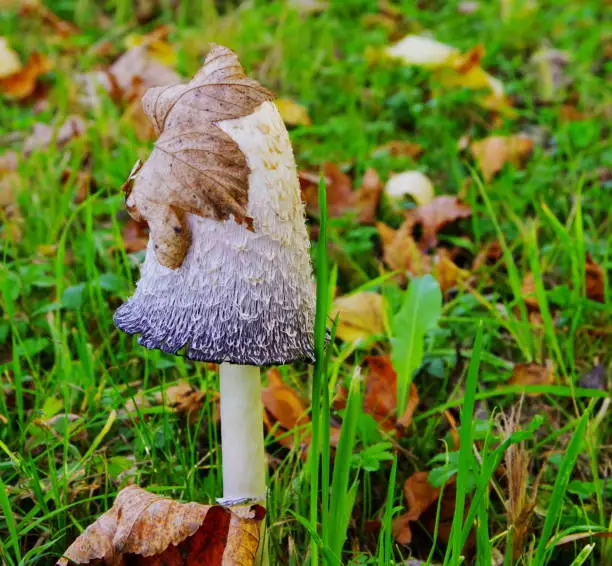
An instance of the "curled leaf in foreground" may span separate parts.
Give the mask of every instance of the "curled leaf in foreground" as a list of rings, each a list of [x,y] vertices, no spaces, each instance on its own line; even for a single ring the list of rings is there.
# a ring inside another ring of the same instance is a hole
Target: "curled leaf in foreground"
[[[202,564],[224,566],[249,566],[255,564],[260,540],[260,526],[265,514],[263,507],[257,505],[227,508],[218,505],[208,506],[195,503],[181,503],[146,491],[136,486],[129,486],[119,493],[112,508],[101,516],[78,537],[58,562],[56,566],[66,566],[70,564],[89,564],[93,566],[121,566],[127,563],[149,566],[164,564],[174,566]]]

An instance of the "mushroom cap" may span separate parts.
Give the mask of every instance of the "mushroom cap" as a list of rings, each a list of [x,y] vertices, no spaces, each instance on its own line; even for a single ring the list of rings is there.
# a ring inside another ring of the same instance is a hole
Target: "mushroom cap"
[[[300,359],[314,361],[313,335],[315,298],[308,239],[292,147],[284,124],[273,102],[264,101],[249,115],[214,122],[238,147],[248,166],[248,199],[244,206],[245,215],[208,216],[201,211],[185,211],[172,202],[169,210],[182,220],[180,233],[187,232],[188,237],[182,262],[177,267],[165,261],[167,256],[159,253],[160,232],[152,229],[140,278],[133,296],[115,312],[115,324],[126,333],[139,335],[139,344],[174,354],[182,350],[187,357],[194,360],[256,365],[281,364]],[[136,206],[138,217],[142,212],[143,194],[156,179],[146,172],[147,162],[135,176],[134,187],[128,197],[128,208]]]

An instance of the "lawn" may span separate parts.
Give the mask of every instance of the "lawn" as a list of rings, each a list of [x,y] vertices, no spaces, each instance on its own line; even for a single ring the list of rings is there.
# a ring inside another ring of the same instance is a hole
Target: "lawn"
[[[612,33],[606,23],[606,3],[595,0],[396,1],[352,0],[311,1],[151,0],[0,0],[0,564],[53,564],[84,529],[111,506],[117,493],[130,483],[181,501],[213,503],[222,491],[218,366],[146,349],[114,327],[113,313],[133,292],[148,239],[146,228],[129,219],[122,187],[136,161],[148,158],[156,137],[139,104],[147,87],[187,80],[198,71],[212,42],[234,49],[248,74],[274,92],[293,144],[307,218],[318,296],[317,366],[297,363],[263,371],[268,482],[267,527],[270,564],[612,565],[612,484],[610,255],[612,72]]]

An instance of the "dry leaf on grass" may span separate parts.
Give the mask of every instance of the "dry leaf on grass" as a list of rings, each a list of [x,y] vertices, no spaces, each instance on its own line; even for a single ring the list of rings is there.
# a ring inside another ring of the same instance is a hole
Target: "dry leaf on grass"
[[[551,360],[547,360],[545,365],[534,363],[515,364],[509,382],[512,385],[549,385],[553,384],[555,380],[554,373],[554,367]],[[530,393],[529,396],[538,396],[542,393]]]
[[[86,124],[82,118],[75,115],[70,115],[60,126],[52,126],[48,124],[40,123],[35,124],[32,134],[26,138],[24,142],[23,151],[26,156],[35,150],[47,148],[54,143],[59,148],[66,144],[72,139],[80,136],[86,131]]]
[[[450,196],[441,196],[435,198],[427,204],[420,206],[416,209],[416,221],[421,223],[422,227],[422,234],[420,242],[420,248],[426,250],[434,247],[437,243],[437,233],[445,226],[457,220],[471,216],[472,211],[470,206],[461,202],[458,197]]]
[[[50,71],[53,67],[52,61],[45,55],[37,53],[33,53],[23,67],[15,73],[8,75],[0,79],[0,92],[13,99],[21,100],[31,95],[35,89],[40,76]]]
[[[13,75],[21,70],[22,66],[18,54],[10,47],[6,38],[0,36],[0,79]]]
[[[382,192],[382,184],[377,172],[373,169],[369,167],[364,174],[361,187],[354,193],[354,200],[358,215],[358,221],[363,224],[371,224],[375,223],[380,196]]]
[[[424,152],[424,148],[420,144],[402,140],[392,140],[378,147],[373,151],[373,155],[377,155],[381,153],[385,153],[395,157],[410,157],[414,159],[418,158]]]
[[[353,208],[355,203],[355,194],[352,190],[352,180],[347,174],[343,173],[337,165],[327,161],[323,166],[323,175],[326,187],[328,206],[328,214],[333,217],[340,216]],[[302,199],[306,204],[309,211],[316,214],[318,210],[318,188],[320,177],[320,172],[300,171],[298,174],[300,182]]]
[[[478,252],[472,264],[472,271],[479,271],[483,266],[490,266],[498,262],[503,257],[503,251],[500,244],[496,239],[486,244],[483,249]]]
[[[412,197],[418,205],[424,205],[430,203],[434,197],[434,186],[430,179],[423,173],[415,170],[416,171],[406,171],[399,174],[392,175],[385,186],[385,194],[393,201],[398,201],[407,195]]]
[[[432,273],[438,282],[443,292],[446,292],[467,281],[470,277],[470,273],[466,270],[462,269],[456,265],[452,259],[449,251],[443,247],[437,250],[433,260],[433,266]]]
[[[295,390],[283,382],[279,369],[273,368],[267,372],[268,386],[262,390],[262,399],[264,407],[264,422],[267,430],[273,432],[279,443],[288,448],[293,448],[296,437],[300,447],[306,446],[310,440],[310,431],[307,425],[311,422],[307,412],[307,406]]]
[[[160,404],[164,403],[173,408],[176,413],[181,414],[185,414],[194,419],[198,418],[197,414],[201,408],[206,394],[197,390],[188,382],[182,381],[167,388],[164,392],[160,392],[156,394],[156,402]]]
[[[415,222],[413,215],[409,215],[399,229],[395,230],[381,222],[377,223],[377,229],[382,241],[383,255],[383,260],[392,271],[399,271],[402,275],[402,279],[406,275],[413,277],[424,275],[430,272],[431,262],[431,258],[422,252],[413,237],[413,233]]]
[[[232,138],[216,125],[216,121],[233,119],[248,115],[264,102],[272,99],[271,94],[254,80],[245,76],[236,55],[227,48],[215,45],[206,58],[204,66],[188,84],[149,89],[143,99],[143,108],[160,134],[153,151],[142,167],[131,174],[126,189],[128,211],[136,221],[146,220],[155,246],[158,262],[172,270],[181,265],[192,239],[186,219],[187,212],[223,221],[231,216],[248,229],[252,229],[252,220],[247,215],[249,169],[245,156]],[[185,191],[184,186],[190,186],[193,190]]]
[[[535,283],[534,276],[532,272],[527,272],[523,278],[521,289],[521,294],[527,308],[531,311],[539,311],[539,305],[536,294],[536,288]]]
[[[518,168],[532,149],[534,144],[533,140],[525,134],[519,134],[510,136],[491,136],[478,141],[471,142],[471,149],[485,180],[489,181],[503,168],[506,163],[511,163]]]
[[[384,297],[377,293],[371,292],[360,292],[335,299],[330,314],[332,321],[338,315],[338,323],[336,334],[340,339],[345,341],[366,340],[372,336],[384,333],[386,328],[385,322],[387,305]]]
[[[365,381],[364,411],[372,416],[385,431],[397,430],[399,434],[411,424],[414,413],[420,401],[416,385],[412,382],[404,412],[397,420],[397,375],[388,356],[368,356],[366,360],[368,370]]]
[[[128,253],[134,253],[146,249],[148,242],[148,231],[146,224],[137,222],[131,218],[123,225],[122,232],[123,240],[125,248]]]
[[[275,100],[275,104],[285,124],[289,126],[309,126],[312,122],[310,117],[306,108],[293,100],[286,98],[279,98]]]
[[[605,274],[602,267],[592,259],[590,253],[587,253],[585,266],[586,282],[586,294],[589,299],[603,303],[605,302]]]
[[[144,566],[187,566],[193,564],[207,564],[221,566],[227,564],[246,566],[255,564],[260,538],[260,526],[265,514],[263,507],[256,505],[230,509],[219,506],[207,506],[196,503],[182,503],[150,493],[135,486],[129,486],[119,493],[112,508],[100,517],[79,536],[58,562],[58,566],[67,566],[71,563],[82,564],[117,566],[130,562]]]

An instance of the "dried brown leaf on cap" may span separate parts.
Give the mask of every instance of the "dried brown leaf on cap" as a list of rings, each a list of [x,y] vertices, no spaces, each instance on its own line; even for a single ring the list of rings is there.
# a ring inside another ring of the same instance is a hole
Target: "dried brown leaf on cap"
[[[119,493],[112,508],[101,516],[78,537],[56,564],[60,566],[71,564],[93,564],[111,566],[125,564],[127,560],[142,566],[187,566],[191,564],[232,564],[248,566],[255,564],[260,542],[260,526],[265,514],[264,508],[258,505],[228,508],[216,505],[208,506],[195,503],[183,503],[148,492],[136,486],[129,486]]]
[[[336,298],[331,309],[330,317],[333,321],[338,315],[338,323],[336,331],[337,337],[344,341],[366,340],[370,337],[386,333],[386,315],[387,305],[383,296],[374,292],[364,291]]]
[[[252,221],[247,214],[249,168],[244,155],[234,140],[215,124],[219,121],[238,118],[252,113],[260,104],[273,98],[269,91],[245,75],[235,54],[227,48],[215,45],[208,55],[203,67],[188,84],[149,89],[143,99],[143,107],[159,134],[154,150],[141,168],[130,175],[132,182],[126,185],[127,206],[131,216],[138,221],[147,220],[158,261],[168,268],[177,269],[181,264],[192,241],[186,219],[186,213],[222,220],[232,217],[246,228],[252,230]],[[188,191],[184,190],[185,185],[192,188]]]
[[[515,364],[510,378],[508,383],[512,385],[519,385],[523,386],[536,385],[552,385],[555,381],[554,370],[554,366],[551,360],[546,360],[545,364],[539,364],[534,362]],[[530,393],[529,396],[538,396],[542,393]]]
[[[600,265],[594,261],[589,253],[587,253],[585,267],[586,291],[587,297],[592,300],[603,303],[605,302],[605,272],[601,265]]]
[[[406,400],[404,412],[398,420],[397,415],[397,376],[388,355],[368,356],[366,360],[368,370],[365,379],[364,411],[372,416],[385,431],[397,430],[399,434],[411,424],[413,416],[420,401],[416,385],[412,383]]]
[[[25,64],[17,71],[0,79],[0,92],[8,97],[13,99],[22,100],[28,97],[34,93],[40,77],[50,71],[53,67],[53,63],[50,58],[45,55],[38,53],[32,53]]]
[[[311,125],[312,121],[305,106],[304,106],[293,100],[288,98],[277,98],[274,102],[285,124],[289,126],[307,126]]]
[[[523,163],[525,159],[532,151],[534,144],[533,140],[526,134],[519,134],[517,135],[505,136],[495,135],[471,143],[470,148],[486,181],[490,181],[503,168],[506,163],[510,163],[519,168]]]

